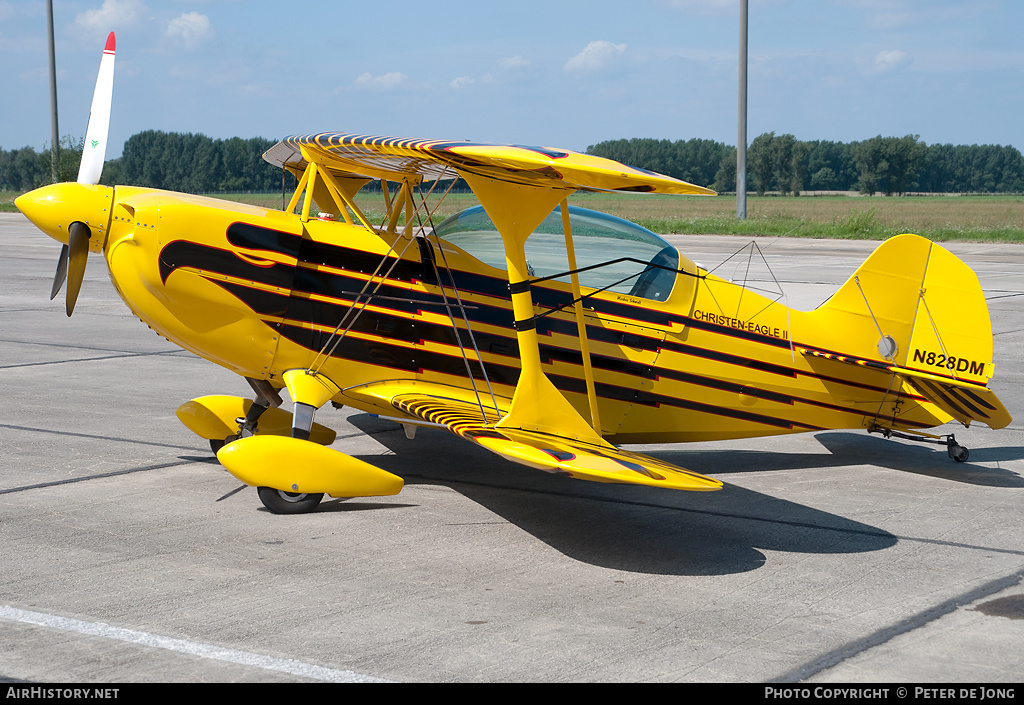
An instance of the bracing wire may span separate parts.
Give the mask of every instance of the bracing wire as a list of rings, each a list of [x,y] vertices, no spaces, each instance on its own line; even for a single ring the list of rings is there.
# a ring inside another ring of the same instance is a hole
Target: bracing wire
[[[482,372],[495,411],[500,421],[501,413],[488,374],[466,311],[466,307],[463,302],[451,268],[448,264],[444,249],[433,222],[433,216],[456,183],[454,179],[439,201],[432,210],[427,210],[426,219],[436,242],[446,271],[465,325],[471,343]],[[461,340],[461,336],[453,314],[448,304],[448,300],[436,261],[433,264],[442,297],[452,325],[454,334],[464,361],[477,401],[484,424],[488,422],[486,412],[471,368],[471,364]],[[419,219],[419,224],[422,232],[423,224]],[[446,165],[444,173],[448,173]]]

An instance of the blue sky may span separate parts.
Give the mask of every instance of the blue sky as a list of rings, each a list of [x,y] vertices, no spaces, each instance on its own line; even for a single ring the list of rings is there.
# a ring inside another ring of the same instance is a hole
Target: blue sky
[[[601,140],[635,137],[736,141],[739,0],[580,0],[321,2],[310,0],[54,0],[61,133],[83,136],[105,36],[117,31],[117,61],[108,158],[119,155],[125,139],[143,129],[203,133],[215,138],[289,135],[328,131],[540,145],[581,150]],[[1013,0],[750,0],[748,141],[762,132],[791,133],[799,139],[858,140],[876,136],[915,134],[928,143],[1024,145],[1024,2]],[[43,147],[50,135],[45,1],[0,0],[0,148]]]

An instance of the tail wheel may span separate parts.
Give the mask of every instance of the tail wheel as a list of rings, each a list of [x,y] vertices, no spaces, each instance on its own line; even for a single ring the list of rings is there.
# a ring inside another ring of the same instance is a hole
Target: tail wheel
[[[323,497],[323,493],[292,493],[264,486],[259,486],[258,493],[260,500],[269,511],[276,514],[299,514],[311,511],[319,504]]]
[[[948,454],[950,458],[957,462],[967,462],[970,453],[966,447],[958,445],[950,445],[948,449]]]

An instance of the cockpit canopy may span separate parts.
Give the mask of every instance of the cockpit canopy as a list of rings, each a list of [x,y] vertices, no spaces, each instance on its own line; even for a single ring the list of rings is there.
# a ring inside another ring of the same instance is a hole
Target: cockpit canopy
[[[679,252],[653,232],[628,221],[602,213],[574,206],[568,206],[576,260],[576,268],[580,269],[624,258],[630,259],[579,273],[580,286],[662,301],[667,300],[675,282],[679,261]],[[437,226],[435,234],[486,264],[501,270],[507,269],[503,244],[496,228],[482,206],[476,206],[450,217]],[[531,275],[538,277],[549,277],[569,270],[560,209],[556,208],[526,240],[525,251]],[[569,275],[556,280],[570,282]],[[649,268],[650,263],[666,269]]]

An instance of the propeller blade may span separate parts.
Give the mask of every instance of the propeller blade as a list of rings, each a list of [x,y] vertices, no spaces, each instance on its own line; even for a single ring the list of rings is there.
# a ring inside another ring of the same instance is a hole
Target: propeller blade
[[[89,120],[77,182],[83,184],[98,184],[102,171],[105,154],[111,108],[115,51],[115,34],[111,31],[106,41],[94,93]]]
[[[69,251],[69,246],[65,243],[62,247],[58,262],[50,297],[50,300],[53,300],[59,292],[61,287],[66,279],[67,274]]]
[[[89,241],[91,232],[88,226],[76,220],[69,226],[69,237],[68,282],[66,294],[66,310],[68,318],[72,315],[84,278],[89,249]]]

